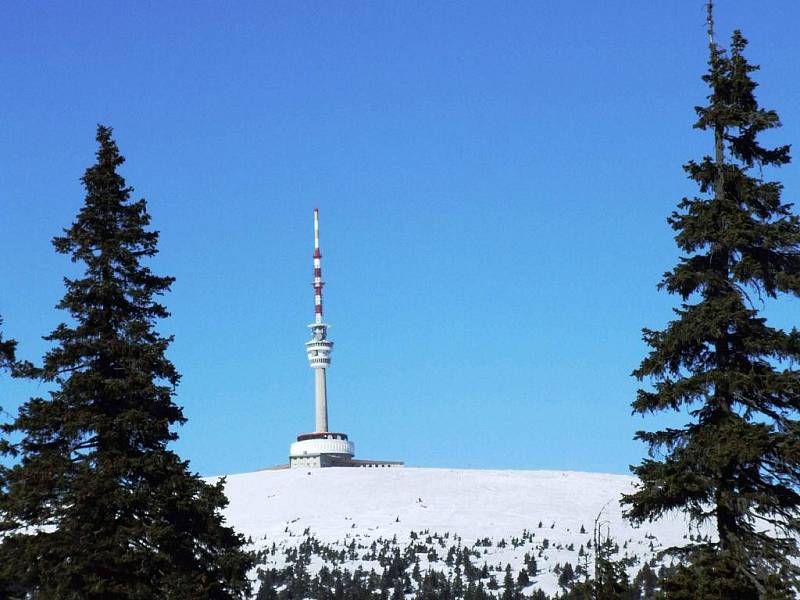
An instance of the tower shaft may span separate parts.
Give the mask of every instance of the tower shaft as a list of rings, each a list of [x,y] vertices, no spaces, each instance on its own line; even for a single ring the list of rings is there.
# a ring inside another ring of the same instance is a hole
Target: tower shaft
[[[316,432],[328,432],[328,427],[327,393],[326,378],[326,369],[319,368],[315,370],[315,389],[316,411]]]

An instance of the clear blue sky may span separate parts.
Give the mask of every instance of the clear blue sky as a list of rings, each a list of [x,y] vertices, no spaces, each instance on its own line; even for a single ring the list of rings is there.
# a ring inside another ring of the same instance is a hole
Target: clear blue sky
[[[53,309],[63,292],[61,278],[73,268],[48,242],[72,221],[84,198],[78,178],[93,160],[95,124],[111,124],[127,162],[122,173],[148,203],[162,242],[153,270],[178,277],[166,303],[174,315],[158,328],[176,338],[169,354],[183,376],[176,398],[189,418],[176,448],[202,474],[241,472],[284,462],[293,435],[313,428],[313,376],[303,352],[314,310],[311,290],[312,208],[321,208],[327,319],[336,348],[329,376],[332,427],[350,433],[360,457],[402,459],[411,465],[494,468],[547,468],[624,472],[645,453],[633,433],[668,421],[630,416],[637,383],[629,376],[645,353],[639,329],[665,325],[675,301],[654,287],[678,256],[665,218],[683,195],[694,193],[680,165],[709,151],[709,137],[692,129],[694,105],[703,103],[706,50],[702,1],[616,2],[95,2],[7,2],[0,9],[0,312],[23,357],[38,361],[47,346],[40,338],[66,317]],[[750,59],[761,64],[759,99],[779,111],[786,126],[769,139],[800,144],[800,80],[797,76],[799,2],[718,1],[719,39],[740,26],[751,41]],[[0,379],[0,404],[13,413],[21,400],[46,388]],[[768,311],[775,324],[797,324],[798,305],[788,300]],[[789,199],[798,197],[800,178],[796,163],[778,172]]]

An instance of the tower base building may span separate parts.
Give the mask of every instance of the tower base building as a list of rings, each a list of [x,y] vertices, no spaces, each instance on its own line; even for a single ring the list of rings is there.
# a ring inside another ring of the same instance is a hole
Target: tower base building
[[[289,464],[290,468],[354,467],[365,467],[384,468],[405,466],[402,461],[360,460],[354,459],[354,444],[348,438],[347,434],[334,432],[316,432],[302,434],[297,437],[297,441],[291,444],[290,449]]]
[[[353,444],[344,433],[326,432],[304,433],[297,437],[297,441],[290,445],[290,467],[318,467],[337,466],[336,463],[351,461],[355,453]]]

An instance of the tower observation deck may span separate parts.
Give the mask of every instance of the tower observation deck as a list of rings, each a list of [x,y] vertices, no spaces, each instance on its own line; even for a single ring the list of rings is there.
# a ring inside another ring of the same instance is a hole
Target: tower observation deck
[[[372,461],[352,460],[355,452],[353,443],[345,433],[330,432],[328,420],[327,370],[331,363],[331,356],[334,344],[327,336],[328,325],[323,321],[323,287],[319,230],[319,210],[314,208],[314,233],[313,282],[315,313],[314,322],[307,326],[311,329],[311,339],[305,343],[309,365],[315,372],[315,432],[300,434],[290,448],[290,467],[363,466],[401,466],[402,462],[386,461]]]

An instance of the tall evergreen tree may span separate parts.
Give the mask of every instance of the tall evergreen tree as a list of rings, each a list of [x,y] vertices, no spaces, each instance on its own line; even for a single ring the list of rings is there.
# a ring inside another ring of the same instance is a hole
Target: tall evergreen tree
[[[633,406],[635,414],[686,410],[691,417],[686,426],[636,434],[651,447],[650,457],[632,469],[642,482],[637,492],[624,498],[627,514],[635,523],[655,518],[669,511],[682,510],[696,524],[711,522],[716,526],[717,540],[692,544],[685,550],[690,565],[695,565],[694,585],[698,576],[723,584],[729,597],[700,592],[692,598],[731,597],[741,598],[794,597],[799,573],[791,558],[798,556],[800,489],[800,372],[794,367],[800,359],[800,331],[771,328],[757,309],[764,301],[784,295],[800,296],[800,220],[781,198],[782,184],[764,179],[763,168],[789,164],[789,146],[767,148],[759,142],[760,133],[781,126],[777,112],[760,107],[754,94],[757,85],[750,76],[757,69],[743,56],[748,42],[737,29],[733,34],[728,52],[714,42],[712,3],[708,2],[709,69],[703,80],[711,87],[707,105],[695,108],[699,118],[694,126],[713,135],[713,155],[684,165],[688,176],[698,184],[700,196],[683,200],[668,220],[675,231],[677,244],[685,254],[674,269],[666,273],[659,287],[683,299],[676,318],[662,331],[644,330],[644,340],[652,349],[633,375],[653,380],[652,390],[640,390]]]
[[[37,375],[54,386],[49,398],[33,398],[21,407],[15,420],[3,429],[22,438],[8,450],[17,458],[0,491],[0,578],[12,580],[32,597],[44,599],[223,599],[243,597],[250,590],[246,575],[253,558],[243,550],[244,539],[224,524],[220,511],[226,505],[222,482],[206,485],[167,445],[178,437],[173,428],[186,420],[172,398],[180,376],[164,354],[172,338],[159,336],[154,322],[169,315],[156,299],[167,291],[174,279],[155,275],[142,261],[157,254],[158,233],[147,229],[150,221],[144,200],[131,201],[131,190],[117,171],[124,161],[108,127],[97,127],[97,162],[84,173],[85,202],[74,223],[53,241],[56,250],[86,267],[82,277],[65,280],[66,293],[57,308],[69,311],[73,324],[60,324],[47,339],[56,344],[46,355]]]

